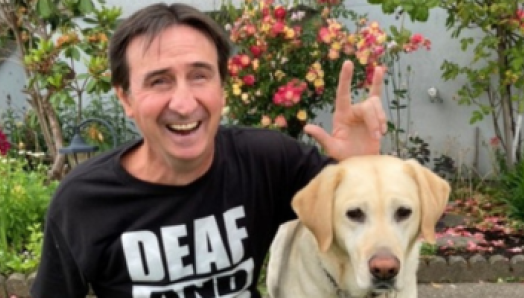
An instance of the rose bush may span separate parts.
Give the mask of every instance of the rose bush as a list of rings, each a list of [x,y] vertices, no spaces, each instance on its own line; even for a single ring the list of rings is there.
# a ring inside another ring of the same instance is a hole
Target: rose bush
[[[421,45],[429,47],[429,41],[419,35],[399,34],[389,37],[377,22],[369,20],[344,7],[340,0],[317,0],[316,6],[312,8],[297,4],[284,6],[271,0],[251,1],[246,0],[241,5],[241,13],[239,18],[226,28],[236,51],[229,61],[229,81],[226,87],[227,115],[230,122],[242,125],[267,127],[279,129],[296,138],[300,137],[303,127],[307,121],[314,121],[317,111],[328,107],[333,103],[338,82],[338,75],[344,61],[352,60],[355,66],[352,84],[352,91],[357,94],[367,90],[375,68],[389,53],[408,52],[415,50]],[[352,31],[339,20],[339,16],[353,21],[355,25]],[[395,38],[395,46],[387,47]]]

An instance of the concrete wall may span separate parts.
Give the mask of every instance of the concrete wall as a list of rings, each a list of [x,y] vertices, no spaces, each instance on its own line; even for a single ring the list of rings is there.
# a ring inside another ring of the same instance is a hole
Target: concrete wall
[[[410,65],[413,73],[409,79],[409,89],[412,100],[411,111],[412,131],[428,142],[435,155],[442,152],[451,156],[461,163],[472,164],[475,159],[475,147],[477,146],[475,138],[475,131],[478,126],[481,138],[487,140],[494,135],[489,121],[473,125],[468,124],[472,109],[464,106],[459,106],[454,98],[457,91],[465,81],[461,80],[446,82],[442,79],[440,67],[443,61],[447,60],[460,63],[469,62],[472,54],[461,52],[458,40],[451,39],[451,32],[446,31],[445,22],[447,16],[446,12],[440,9],[431,11],[429,20],[425,23],[413,23],[406,17],[403,25],[414,33],[421,33],[432,41],[432,47],[430,51],[422,50],[404,56],[401,62],[403,68]],[[380,6],[368,5],[366,0],[346,0],[347,5],[359,13],[367,13],[370,20],[377,20],[382,28],[388,28],[392,26],[401,27],[401,20],[391,16],[385,16],[381,11]],[[490,160],[484,147],[480,143],[478,168],[481,173],[486,174],[490,172]],[[430,87],[436,87],[443,102],[432,102],[427,92]],[[330,121],[329,112],[322,115],[327,128]],[[391,97],[393,93],[386,88],[384,98]],[[475,32],[468,32],[472,37],[481,36]],[[383,150],[388,151],[387,141]]]
[[[424,50],[405,56],[401,63],[405,67],[409,64],[413,70],[409,83],[412,102],[411,109],[412,133],[416,133],[430,144],[430,148],[436,155],[443,153],[451,156],[460,164],[472,165],[475,158],[475,149],[479,149],[479,159],[478,170],[483,174],[490,174],[491,164],[485,147],[475,139],[475,129],[479,129],[481,140],[485,142],[494,135],[489,121],[473,125],[468,124],[471,113],[471,108],[459,106],[454,98],[456,92],[465,81],[457,80],[450,82],[444,82],[441,78],[440,66],[445,59],[456,62],[465,62],[470,60],[470,55],[461,51],[458,41],[451,39],[451,33],[446,30],[445,25],[446,13],[441,10],[433,10],[428,21],[424,23],[411,23],[407,17],[404,21],[404,26],[416,33],[421,33],[432,41],[432,49],[428,52]],[[5,97],[10,93],[17,103],[24,102],[24,96],[19,91],[23,85],[23,74],[14,63],[4,63],[0,68],[0,110],[3,106]],[[369,5],[365,0],[346,0],[349,7],[360,13],[367,13],[370,20],[377,20],[384,29],[392,25],[400,26],[400,21],[393,16],[385,16],[381,11],[380,6]],[[123,6],[123,18],[150,2],[139,0],[106,0],[108,5]],[[188,3],[204,11],[216,9],[220,4],[220,0],[210,0],[204,1],[178,0],[177,2]],[[329,111],[322,111],[318,120],[326,129],[331,130],[331,116]],[[443,102],[431,102],[427,92],[430,87],[436,87]],[[384,92],[384,104],[387,109],[387,96],[391,96],[391,91],[386,88]],[[384,152],[391,151],[387,140],[384,144]],[[238,4],[241,0],[235,0]],[[174,1],[163,1],[169,3]]]
[[[21,91],[25,85],[25,75],[23,70],[19,64],[18,52],[15,52],[0,64],[0,115],[5,110],[8,97],[12,98],[11,99],[12,106],[17,109],[22,109],[26,103],[26,96]]]

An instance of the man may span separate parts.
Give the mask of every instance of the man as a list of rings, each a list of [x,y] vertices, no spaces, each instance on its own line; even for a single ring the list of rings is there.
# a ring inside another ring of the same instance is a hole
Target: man
[[[230,48],[222,29],[203,13],[183,4],[154,4],[140,10],[125,20],[115,32],[110,44],[110,59],[113,85],[127,115],[134,120],[143,135],[142,139],[91,159],[76,168],[64,178],[52,201],[47,216],[41,264],[32,291],[34,298],[66,297],[70,298],[85,297],[90,284],[98,298],[147,297],[260,297],[255,287],[260,269],[269,246],[279,224],[294,217],[290,204],[292,196],[327,164],[354,155],[379,153],[380,136],[386,131],[385,118],[379,99],[384,69],[377,69],[370,99],[351,106],[349,89],[353,66],[348,62],[341,71],[331,136],[315,125],[304,129],[322,145],[330,157],[322,156],[315,147],[306,146],[278,132],[253,128],[221,127],[219,123],[224,102],[224,85]]]

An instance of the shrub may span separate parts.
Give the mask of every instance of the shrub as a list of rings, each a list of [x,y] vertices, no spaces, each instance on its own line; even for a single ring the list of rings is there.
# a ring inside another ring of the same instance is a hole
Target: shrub
[[[501,174],[500,179],[500,195],[502,200],[508,205],[509,209],[509,216],[520,221],[524,221],[524,161],[519,161],[521,162],[516,163],[514,168],[506,171]]]
[[[24,155],[14,156],[14,152],[10,150],[9,155],[0,156],[0,174],[2,178],[0,185],[0,273],[19,272],[28,272],[37,268],[39,257],[39,252],[41,245],[43,222],[51,197],[57,186],[57,181],[48,182],[47,175],[48,168],[41,163],[29,163],[26,157],[40,158],[43,154],[24,153]]]
[[[338,1],[328,4],[318,0],[315,9],[297,5],[286,7],[271,0],[253,1],[242,1],[242,14],[227,26],[230,39],[237,51],[229,62],[230,79],[226,87],[227,103],[229,110],[228,118],[233,123],[250,126],[261,126],[279,129],[296,138],[300,136],[305,122],[316,119],[316,111],[325,108],[333,102],[338,82],[338,74],[344,61],[349,60],[354,61],[353,91],[364,91],[369,85],[374,69],[380,58],[384,55],[387,36],[376,22],[370,22],[365,18],[345,8],[342,2]],[[341,17],[353,20],[356,24],[356,31],[351,31],[336,18]]]

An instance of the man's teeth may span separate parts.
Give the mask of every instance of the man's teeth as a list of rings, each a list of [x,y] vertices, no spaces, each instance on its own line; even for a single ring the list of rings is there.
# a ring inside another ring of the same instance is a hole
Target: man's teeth
[[[194,129],[198,126],[198,122],[192,122],[194,123],[180,124],[173,124],[169,125],[170,128],[174,130],[181,131],[188,131]]]

